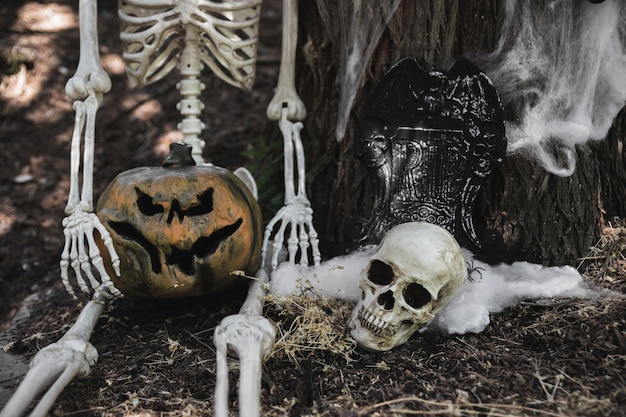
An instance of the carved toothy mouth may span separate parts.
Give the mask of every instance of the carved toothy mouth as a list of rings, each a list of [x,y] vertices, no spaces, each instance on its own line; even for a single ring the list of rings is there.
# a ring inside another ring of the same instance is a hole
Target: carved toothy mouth
[[[399,331],[401,325],[393,325],[388,321],[384,320],[373,312],[366,309],[363,305],[358,313],[358,318],[361,326],[370,331],[375,335],[381,337],[391,337]]]
[[[243,222],[243,218],[240,218],[232,224],[225,226],[215,231],[208,236],[201,237],[195,242],[191,248],[187,250],[177,248],[173,246],[170,247],[170,253],[166,255],[166,265],[177,265],[184,274],[191,276],[195,275],[196,271],[194,260],[197,258],[203,258],[216,252],[220,244],[237,231]],[[162,267],[158,248],[151,242],[138,230],[134,226],[127,223],[110,221],[107,225],[124,239],[133,241],[139,244],[148,254],[151,261],[152,271],[156,274],[161,274]]]

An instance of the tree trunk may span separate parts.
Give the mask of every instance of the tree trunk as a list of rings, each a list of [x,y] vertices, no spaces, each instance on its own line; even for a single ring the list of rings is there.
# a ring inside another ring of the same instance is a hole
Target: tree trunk
[[[496,0],[467,1],[453,0],[438,0],[402,1],[381,38],[367,69],[365,77],[354,104],[346,134],[342,142],[338,143],[335,138],[338,95],[336,80],[339,66],[340,28],[340,5],[347,2],[319,0],[300,2],[300,23],[298,67],[297,74],[299,91],[309,110],[303,134],[307,159],[307,184],[315,215],[314,221],[322,242],[325,258],[340,254],[354,247],[348,236],[353,222],[360,217],[368,218],[372,207],[373,195],[367,172],[353,154],[353,130],[355,121],[368,95],[386,70],[403,56],[415,55],[431,65],[445,68],[460,54],[492,51],[497,37],[499,4]],[[497,229],[504,236],[507,261],[526,260],[547,264],[575,264],[598,239],[603,210],[610,216],[624,216],[626,193],[625,151],[622,143],[626,128],[626,117],[623,111],[607,140],[578,150],[578,168],[572,177],[560,178],[546,172],[537,164],[520,156],[507,157],[500,169],[484,189],[474,208],[476,225]]]

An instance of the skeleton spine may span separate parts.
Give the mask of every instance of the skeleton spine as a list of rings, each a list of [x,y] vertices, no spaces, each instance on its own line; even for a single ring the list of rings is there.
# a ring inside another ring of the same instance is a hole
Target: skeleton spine
[[[199,79],[203,66],[200,57],[200,45],[199,34],[194,26],[189,25],[185,27],[185,43],[180,59],[180,71],[183,79],[176,85],[182,97],[177,107],[184,119],[179,123],[178,128],[183,134],[184,138],[184,142],[192,146],[192,155],[197,164],[203,164],[202,152],[204,147],[205,142],[198,137],[206,126],[198,117],[204,108],[203,104],[199,98],[201,91],[206,87]]]

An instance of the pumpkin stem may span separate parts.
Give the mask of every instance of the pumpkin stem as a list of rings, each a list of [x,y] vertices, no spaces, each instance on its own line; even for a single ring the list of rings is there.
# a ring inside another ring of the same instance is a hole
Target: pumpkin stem
[[[192,146],[183,142],[170,143],[170,153],[163,162],[162,166],[168,168],[166,167],[181,166],[192,166],[196,164],[192,156]]]

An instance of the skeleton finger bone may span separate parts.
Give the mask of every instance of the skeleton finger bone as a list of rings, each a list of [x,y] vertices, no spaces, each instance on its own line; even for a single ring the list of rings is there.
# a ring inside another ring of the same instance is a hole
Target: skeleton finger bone
[[[280,249],[283,247],[284,238],[284,234],[288,221],[284,219],[288,216],[286,212],[287,207],[282,207],[276,215],[277,221],[282,219],[275,237],[272,244],[273,248],[271,265],[272,269],[276,269],[278,262],[278,257]]]
[[[111,242],[110,236],[95,214],[78,211],[64,219],[63,224],[64,228],[65,242],[60,264],[62,281],[69,293],[75,298],[75,293],[70,285],[68,273],[69,265],[74,270],[77,282],[82,291],[89,294],[93,291],[100,292],[107,297],[113,296],[118,297],[122,296],[121,292],[115,287],[105,268],[102,257],[94,238],[94,232],[98,231],[111,257],[115,272],[119,277],[119,258]],[[92,266],[97,270],[99,280],[93,275]],[[85,282],[85,276],[89,282],[90,286]]]
[[[289,257],[289,262],[295,265],[296,259],[296,254],[298,250],[298,245],[299,241],[297,232],[298,226],[297,222],[292,220],[289,224],[290,228],[290,235],[287,241],[287,245]]]
[[[308,227],[309,231],[308,236],[308,240],[311,246],[311,251],[313,259],[313,265],[318,266],[321,261],[321,254],[319,250],[319,242],[318,235],[313,225],[312,220],[312,216],[309,218],[307,218],[306,223]]]
[[[298,238],[299,239],[300,261],[300,265],[306,267],[308,264],[307,251],[310,245],[309,241],[309,237],[306,231],[304,224],[300,224],[298,228],[300,230]]]
[[[274,217],[268,224],[265,231],[262,255],[265,260],[265,255],[275,227],[280,224],[274,236],[272,246],[273,251],[270,266],[273,271],[278,265],[278,257],[284,242],[284,235],[288,225],[290,229],[290,236],[287,241],[288,259],[290,263],[295,263],[299,252],[300,259],[299,264],[303,266],[314,265],[319,265],[321,258],[318,245],[317,233],[312,223],[313,211],[310,206],[304,204],[299,202],[294,202],[281,208]],[[311,252],[312,263],[309,260],[309,247]],[[308,228],[308,233],[303,229]],[[298,235],[298,230],[302,230]]]
[[[98,221],[93,224],[100,236],[100,237],[109,253],[112,265],[117,276],[120,276],[120,259],[115,250],[110,234],[100,221]],[[90,253],[90,257],[95,264],[98,264],[102,262],[102,258],[96,244],[92,234],[88,234],[87,237],[89,243]],[[98,217],[93,214],[92,214],[93,217]]]
[[[89,289],[85,282],[81,272],[80,266],[78,244],[78,229],[74,228],[70,230],[72,236],[71,243],[71,248],[69,252],[70,256],[70,264],[76,276],[79,286],[84,293],[89,293]]]
[[[297,0],[283,0],[283,28],[281,62],[276,90],[267,110],[267,115],[270,120],[277,121],[281,119],[283,106],[286,105],[289,120],[296,121],[300,121],[306,119],[306,107],[298,95],[295,86],[295,58],[297,42],[298,24],[298,17]]]
[[[68,272],[70,263],[69,261],[70,257],[69,250],[71,246],[71,234],[70,230],[66,227],[69,220],[69,218],[65,218],[63,222],[64,230],[63,230],[65,241],[63,249],[61,256],[60,267],[61,271],[60,273],[62,281],[67,291],[72,297],[76,299],[75,293],[69,281]]]

